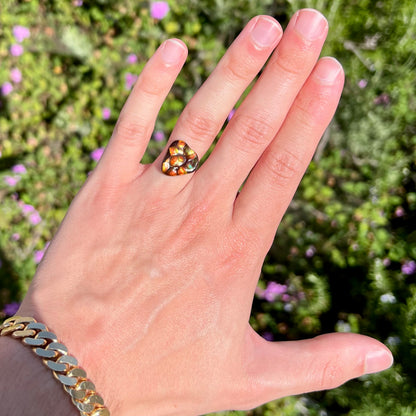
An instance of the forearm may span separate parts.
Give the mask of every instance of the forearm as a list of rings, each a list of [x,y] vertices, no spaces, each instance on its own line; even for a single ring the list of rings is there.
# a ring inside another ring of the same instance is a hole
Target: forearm
[[[54,379],[52,372],[45,367],[40,358],[33,353],[30,348],[25,346],[18,340],[0,336],[0,414],[11,416],[32,416],[58,414],[64,416],[78,416],[79,412],[72,403],[68,394],[66,394],[59,382]]]

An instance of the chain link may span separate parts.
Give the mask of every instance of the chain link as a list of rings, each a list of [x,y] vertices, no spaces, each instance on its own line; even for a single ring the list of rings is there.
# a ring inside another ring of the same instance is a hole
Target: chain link
[[[96,392],[94,384],[88,379],[85,371],[78,366],[78,361],[73,356],[69,355],[66,346],[59,342],[57,337],[54,333],[50,332],[44,324],[37,322],[33,317],[26,317],[14,316],[4,321],[0,328],[0,336],[11,336],[22,341],[26,345],[32,348],[36,355],[42,358],[43,363],[51,370],[55,378],[62,383],[64,389],[70,396],[73,403],[80,412],[80,416],[110,416],[110,412],[104,404],[102,397]]]

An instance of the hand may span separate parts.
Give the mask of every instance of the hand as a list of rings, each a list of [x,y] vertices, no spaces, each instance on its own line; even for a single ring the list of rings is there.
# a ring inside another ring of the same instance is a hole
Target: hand
[[[331,334],[304,341],[271,343],[258,336],[248,324],[253,296],[264,259],[273,241],[277,227],[313,154],[320,137],[333,116],[343,85],[343,70],[334,58],[318,58],[327,33],[327,22],[317,11],[303,9],[292,18],[283,36],[279,25],[272,17],[260,16],[250,21],[181,115],[169,141],[184,139],[201,157],[207,151],[239,97],[272,55],[260,78],[235,114],[206,162],[193,174],[169,178],[160,171],[165,152],[151,165],[140,164],[161,106],[186,58],[186,47],[178,40],[168,40],[160,47],[144,69],[124,107],[103,157],[73,202],[37,273],[18,314],[32,315],[55,331],[84,368],[114,415],[194,415],[227,409],[248,409],[278,397],[337,386],[351,378],[389,367],[392,355],[383,345],[367,337],[350,334]]]

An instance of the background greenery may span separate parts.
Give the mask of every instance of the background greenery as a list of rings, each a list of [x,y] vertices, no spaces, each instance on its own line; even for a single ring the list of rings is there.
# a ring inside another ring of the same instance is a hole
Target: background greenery
[[[105,146],[129,89],[125,83],[141,70],[145,62],[164,39],[175,36],[185,40],[190,51],[187,63],[162,109],[145,161],[150,162],[162,149],[173,127],[182,108],[209,74],[232,40],[247,21],[256,14],[272,14],[284,25],[297,8],[313,7],[323,12],[329,20],[331,31],[323,54],[337,56],[346,70],[346,86],[338,112],[326,133],[311,165],[279,230],[274,244],[265,262],[251,318],[253,327],[269,339],[298,339],[332,331],[350,331],[371,335],[387,344],[395,354],[395,366],[386,372],[352,381],[335,390],[279,400],[248,412],[226,412],[227,415],[353,415],[416,415],[416,233],[415,229],[416,197],[416,144],[415,51],[416,7],[413,0],[372,1],[368,0],[258,0],[169,0],[170,12],[161,20],[151,18],[149,1],[127,1],[95,0],[82,2],[65,0],[4,0],[0,14],[0,153],[0,314],[4,317],[23,296],[45,247],[51,239],[71,200],[95,164],[91,152]],[[17,24],[29,28],[31,36],[19,43],[12,32]],[[11,46],[18,43],[24,47],[21,56],[13,56]],[[22,81],[16,81],[16,68],[22,73]]]

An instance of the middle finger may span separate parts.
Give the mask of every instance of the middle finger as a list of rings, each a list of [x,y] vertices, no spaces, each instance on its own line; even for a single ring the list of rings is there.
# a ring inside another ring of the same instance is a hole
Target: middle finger
[[[199,172],[197,188],[209,193],[220,193],[229,197],[233,201],[239,188],[263,152],[275,136],[282,125],[293,102],[315,65],[327,34],[328,24],[324,16],[314,9],[304,9],[299,11],[292,17],[282,39],[258,81],[236,112],[210,156]],[[219,182],[223,183],[221,187],[216,186]]]

